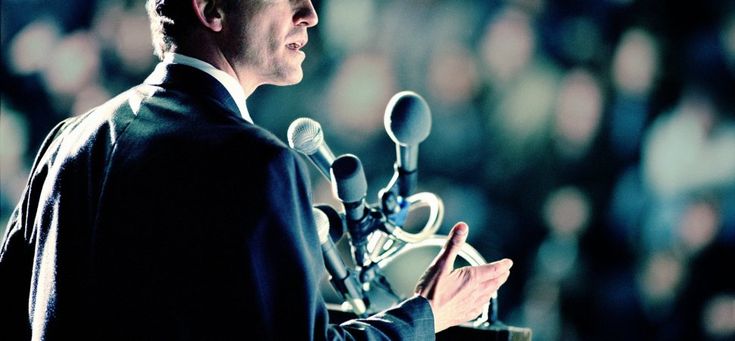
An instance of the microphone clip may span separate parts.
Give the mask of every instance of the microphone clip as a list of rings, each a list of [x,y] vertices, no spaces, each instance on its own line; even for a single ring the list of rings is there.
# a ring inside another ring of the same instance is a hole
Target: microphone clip
[[[385,188],[382,189],[379,194],[382,198],[384,192],[392,192],[396,195],[405,198],[409,196],[415,192],[418,176],[418,170],[416,169],[409,171],[401,167],[398,163],[394,163],[394,171],[393,176]]]
[[[407,199],[415,190],[418,174],[417,170],[409,172],[402,169],[398,164],[394,164],[394,172],[393,176],[386,187],[382,189],[377,193],[380,200],[380,206],[383,213],[390,222],[396,226],[403,226],[408,218],[408,209],[411,205]]]
[[[358,266],[363,267],[367,265],[369,260],[367,248],[368,238],[371,234],[385,225],[385,217],[381,211],[367,207],[365,209],[365,213],[360,219],[350,219],[350,217],[346,217],[347,227],[349,234],[355,262]],[[359,205],[359,203],[357,204],[350,203],[345,205]]]

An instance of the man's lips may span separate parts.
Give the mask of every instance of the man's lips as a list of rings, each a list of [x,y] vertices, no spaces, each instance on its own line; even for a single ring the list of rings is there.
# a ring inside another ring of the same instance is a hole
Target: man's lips
[[[307,40],[300,40],[298,41],[297,41],[286,44],[286,47],[292,50],[299,50],[302,48],[307,44]]]

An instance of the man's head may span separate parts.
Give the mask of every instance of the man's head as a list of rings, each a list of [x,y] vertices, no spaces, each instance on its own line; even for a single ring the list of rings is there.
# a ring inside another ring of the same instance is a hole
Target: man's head
[[[176,52],[202,59],[225,71],[234,73],[248,92],[261,84],[285,85],[298,83],[303,76],[301,65],[306,55],[300,50],[308,40],[307,29],[317,24],[318,19],[311,0],[149,0],[147,6],[150,19],[155,52],[161,58],[165,52]]]

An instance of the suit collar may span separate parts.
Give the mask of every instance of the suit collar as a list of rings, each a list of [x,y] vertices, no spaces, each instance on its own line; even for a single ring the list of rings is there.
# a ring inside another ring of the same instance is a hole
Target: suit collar
[[[178,64],[164,63],[159,63],[151,74],[145,79],[144,83],[149,85],[160,86],[169,89],[177,89],[186,92],[209,98],[214,101],[227,110],[240,117],[240,111],[235,101],[228,91],[220,82],[210,75],[202,71],[190,66]]]

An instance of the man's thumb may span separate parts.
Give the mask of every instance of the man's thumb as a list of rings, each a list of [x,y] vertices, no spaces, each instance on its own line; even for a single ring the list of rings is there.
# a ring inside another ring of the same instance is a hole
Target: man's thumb
[[[460,222],[455,224],[448,236],[446,244],[445,244],[442,256],[445,260],[444,265],[450,270],[452,269],[455,260],[458,253],[465,241],[467,237],[469,229],[466,223]]]

